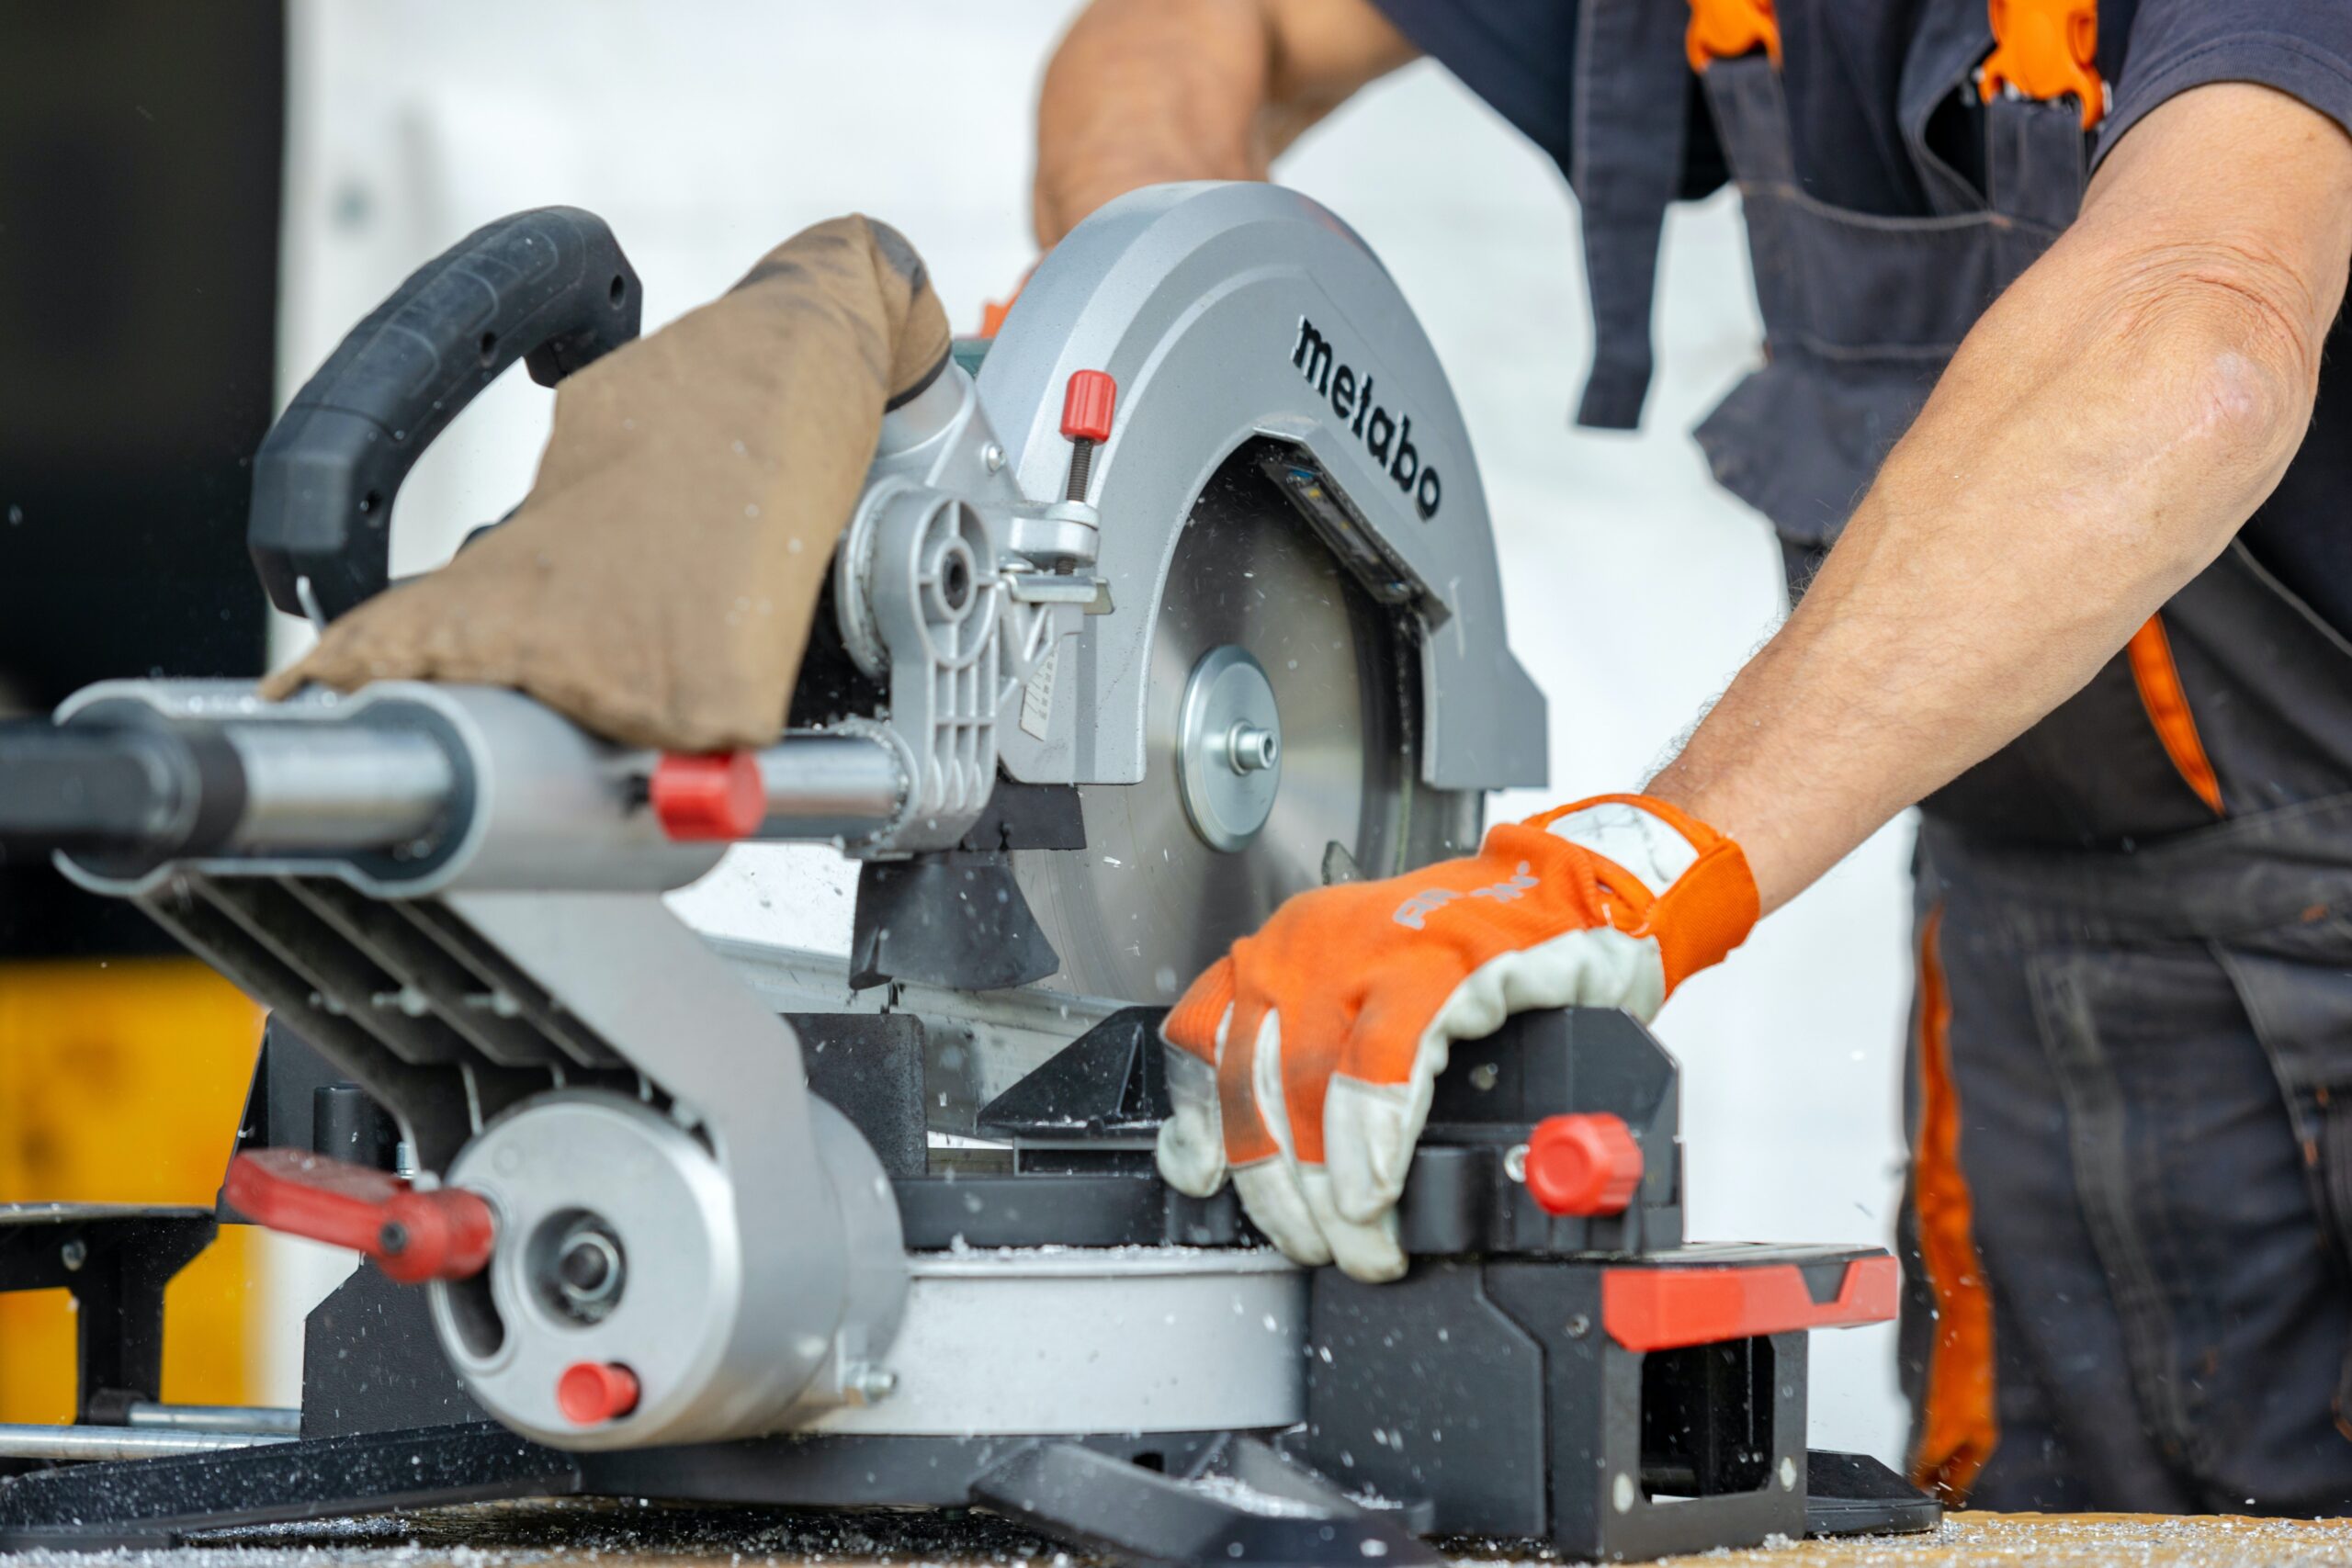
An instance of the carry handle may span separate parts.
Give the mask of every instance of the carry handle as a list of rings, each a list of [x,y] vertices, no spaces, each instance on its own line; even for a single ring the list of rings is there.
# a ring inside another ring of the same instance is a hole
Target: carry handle
[[[389,521],[399,487],[425,447],[481,391],[520,357],[535,381],[548,387],[639,335],[641,308],[640,283],[605,221],[582,209],[549,207],[514,214],[481,228],[411,276],[395,293],[353,330],[281,414],[255,456],[247,545],[266,592],[277,608],[319,621],[334,619],[384,589],[389,572]]]

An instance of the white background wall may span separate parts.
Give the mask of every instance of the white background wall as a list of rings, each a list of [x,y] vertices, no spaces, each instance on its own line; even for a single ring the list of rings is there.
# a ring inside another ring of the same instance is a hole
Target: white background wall
[[[609,220],[645,281],[648,329],[724,289],[768,246],[808,222],[856,209],[898,224],[926,256],[952,320],[963,330],[1029,265],[1029,125],[1038,80],[1070,0],[297,0],[281,351],[282,389],[290,390],[405,273],[476,225],[522,206],[573,202]],[[1756,357],[1758,334],[1735,204],[1727,195],[1674,217],[1668,233],[1648,429],[1634,436],[1574,431],[1567,422],[1590,341],[1573,206],[1553,165],[1440,69],[1424,62],[1376,85],[1309,136],[1276,172],[1347,218],[1384,258],[1421,316],[1464,404],[1499,533],[1513,645],[1552,701],[1552,787],[1498,802],[1498,815],[1639,784],[1770,627],[1781,608],[1778,560],[1760,519],[1713,490],[1686,431]],[[1691,1229],[1698,1237],[1878,1242],[1889,1236],[1900,1179],[1898,1048],[1906,1003],[1907,828],[1883,831],[1716,971],[1698,977],[1665,1010],[1658,1032],[1682,1060]],[[548,396],[514,373],[483,397],[423,462],[399,501],[395,570],[423,570],[526,491],[548,425]],[[682,903],[701,922],[739,934],[846,946],[846,880],[808,852],[767,852],[733,862]],[[1888,1329],[1816,1337],[1813,1443],[1896,1456],[1903,1438]],[[290,1313],[333,1272],[321,1264],[288,1292]]]

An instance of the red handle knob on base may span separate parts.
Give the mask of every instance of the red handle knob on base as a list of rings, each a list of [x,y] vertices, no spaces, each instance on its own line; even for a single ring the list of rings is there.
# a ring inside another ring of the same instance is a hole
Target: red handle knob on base
[[[1612,1113],[1599,1112],[1555,1115],[1535,1125],[1528,1141],[1524,1182],[1538,1205],[1555,1215],[1592,1217],[1622,1213],[1630,1203],[1644,1172],[1643,1156],[1625,1122]]]

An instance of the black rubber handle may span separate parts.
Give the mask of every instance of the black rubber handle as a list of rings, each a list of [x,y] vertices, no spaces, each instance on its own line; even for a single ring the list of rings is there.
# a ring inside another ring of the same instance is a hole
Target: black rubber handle
[[[141,870],[180,854],[203,852],[219,845],[243,812],[245,798],[243,771],[232,748],[216,735],[181,733],[160,724],[126,728],[99,725],[54,728],[44,721],[0,724],[0,860],[37,860],[56,850],[96,855]]]
[[[426,446],[477,394],[518,357],[539,384],[548,386],[639,335],[641,304],[639,281],[604,220],[577,208],[551,207],[514,214],[478,230],[414,274],[347,336],[278,418],[256,454],[247,544],[271,602],[288,613],[338,617],[383,589],[388,581],[389,520],[398,488]]]

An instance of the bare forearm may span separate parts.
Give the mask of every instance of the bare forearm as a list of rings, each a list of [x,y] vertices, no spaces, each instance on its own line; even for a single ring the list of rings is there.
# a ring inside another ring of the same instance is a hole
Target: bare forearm
[[[1734,683],[1651,790],[1730,834],[1747,848],[1767,910],[1792,897],[1892,815],[1997,749],[2080,687],[2152,612],[2214,557],[2275,485],[2301,439],[2316,388],[2316,348],[2340,301],[2352,239],[2339,212],[2307,239],[2315,255],[2279,255],[2260,213],[2243,233],[2225,217],[2147,210],[2156,172],[2125,164],[2135,141],[2161,130],[2154,115],[2119,148],[2082,221],[1981,321],[1865,499],[1795,615]],[[2319,155],[2321,184],[2352,175],[2352,142]],[[2286,211],[2312,193],[2277,192]],[[2313,136],[2345,139],[2312,116]]]
[[[1414,57],[1415,51],[1367,0],[1095,0],[1077,18],[1048,67],[1041,95],[1033,217],[1039,244],[1048,247],[1095,208],[1138,186],[1172,180],[1267,178],[1270,164],[1295,137],[1365,83]]]

